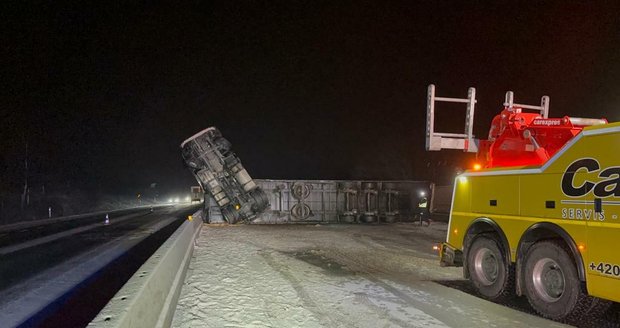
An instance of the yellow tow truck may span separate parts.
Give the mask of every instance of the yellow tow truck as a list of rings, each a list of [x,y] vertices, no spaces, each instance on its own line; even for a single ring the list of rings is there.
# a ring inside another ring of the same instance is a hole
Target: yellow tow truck
[[[587,313],[604,311],[613,302],[620,302],[620,250],[616,248],[620,239],[620,123],[609,123],[604,119],[577,118],[571,117],[549,118],[549,97],[543,96],[539,106],[517,104],[511,91],[506,94],[503,110],[493,120],[487,141],[475,139],[472,133],[476,89],[470,87],[467,98],[448,98],[435,96],[435,85],[428,87],[426,150],[457,149],[477,153],[478,169],[466,171],[456,177],[446,240],[440,247],[440,262],[442,266],[463,266],[464,276],[469,278],[480,294],[491,300],[498,300],[515,295],[525,295],[533,308],[544,317],[558,320],[578,318]],[[434,132],[435,102],[454,102],[468,104],[464,134]]]

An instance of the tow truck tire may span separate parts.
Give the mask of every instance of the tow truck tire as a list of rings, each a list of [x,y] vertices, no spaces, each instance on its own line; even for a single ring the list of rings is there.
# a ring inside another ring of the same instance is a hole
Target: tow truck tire
[[[494,235],[490,234],[481,234],[474,239],[467,252],[467,265],[471,281],[480,294],[486,298],[493,301],[502,301],[512,296],[514,289],[514,271],[507,261],[504,257],[501,247]]]
[[[592,310],[592,306],[597,304],[596,299],[587,296],[582,289],[575,263],[564,243],[556,240],[549,240],[536,243],[529,248],[525,256],[523,270],[525,291],[529,304],[543,317],[556,320],[576,320]]]

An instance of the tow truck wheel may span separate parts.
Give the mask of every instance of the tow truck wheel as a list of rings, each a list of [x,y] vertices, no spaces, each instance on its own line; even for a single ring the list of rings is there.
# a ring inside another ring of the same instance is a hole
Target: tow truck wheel
[[[501,249],[498,242],[493,235],[487,234],[482,234],[474,239],[467,253],[467,263],[470,279],[480,294],[491,300],[501,300],[510,296],[513,290],[514,275],[502,253]]]
[[[531,306],[540,314],[545,317],[556,320],[565,319],[569,320],[577,318],[590,310],[592,298],[587,296],[582,290],[575,263],[565,245],[558,241],[551,240],[538,242],[529,248],[524,260],[524,285],[527,298]]]

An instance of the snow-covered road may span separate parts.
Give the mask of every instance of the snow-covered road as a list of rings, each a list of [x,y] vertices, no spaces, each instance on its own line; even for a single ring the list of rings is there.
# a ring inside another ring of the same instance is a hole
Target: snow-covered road
[[[197,240],[194,253],[173,321],[173,327],[522,327],[561,327],[561,324],[486,301],[458,290],[444,286],[434,281],[462,279],[461,268],[440,268],[432,248],[433,242],[444,239],[446,226],[442,222],[427,228],[411,224],[375,225],[217,226],[204,226]]]

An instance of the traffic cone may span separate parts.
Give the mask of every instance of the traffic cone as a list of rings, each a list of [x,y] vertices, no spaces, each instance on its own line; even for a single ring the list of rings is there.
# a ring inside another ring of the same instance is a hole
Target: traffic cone
[[[105,221],[104,220],[104,225],[109,225],[110,221],[109,220],[109,216],[110,215],[106,214]]]

